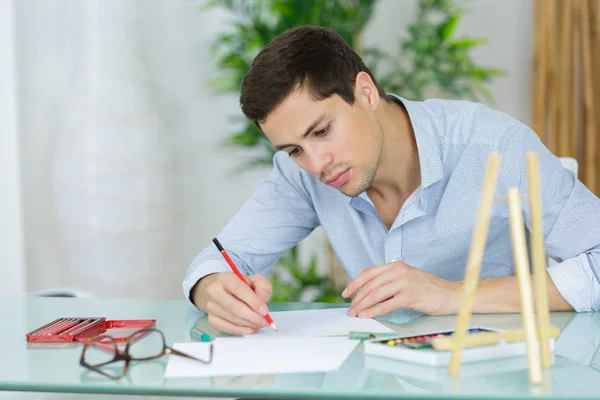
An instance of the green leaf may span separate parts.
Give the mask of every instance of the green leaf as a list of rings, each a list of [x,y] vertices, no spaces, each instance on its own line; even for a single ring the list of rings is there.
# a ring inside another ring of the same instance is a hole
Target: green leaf
[[[461,14],[456,14],[447,19],[438,29],[438,36],[441,40],[445,40],[449,38],[452,34],[461,18]]]
[[[464,38],[451,42],[449,46],[449,50],[465,49],[469,49],[476,46],[488,43],[488,38]]]
[[[258,141],[256,137],[251,136],[244,132],[245,133],[236,134],[230,137],[229,140],[229,144],[237,146],[252,147],[254,147]]]
[[[495,76],[501,76],[505,73],[503,71],[496,69],[478,68],[474,68],[471,73],[471,75],[474,79],[486,81]]]
[[[313,255],[310,260],[309,267],[307,275],[310,279],[314,280],[318,279],[317,266],[317,257]]]
[[[288,252],[290,259],[297,263],[298,260],[298,246],[293,246]]]

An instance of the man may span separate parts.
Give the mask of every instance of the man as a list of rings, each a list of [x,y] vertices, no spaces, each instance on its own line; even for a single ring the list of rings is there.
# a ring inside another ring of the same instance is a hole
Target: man
[[[217,237],[241,270],[247,274],[252,287],[246,286],[234,275],[212,243],[190,265],[183,287],[187,298],[207,314],[212,326],[230,334],[250,334],[264,326],[271,286],[265,276],[285,251],[300,241],[321,224],[351,280],[341,295],[353,298],[348,314],[369,319],[392,313],[457,314],[466,262],[477,212],[489,152],[499,153],[502,160],[495,193],[503,197],[509,187],[518,187],[521,193],[527,193],[525,153],[531,150],[539,154],[545,243],[548,255],[560,262],[546,271],[550,310],[600,310],[600,200],[585,188],[538,139],[529,128],[506,115],[479,104],[460,101],[434,100],[415,102],[384,92],[362,60],[337,34],[325,28],[301,27],[286,31],[264,48],[257,56],[243,82],[240,99],[243,113],[262,130],[278,150],[271,176],[259,184],[256,191]],[[497,202],[493,208],[474,313],[519,312],[518,285],[514,276],[506,203]],[[526,224],[530,224],[529,211],[525,211]]]

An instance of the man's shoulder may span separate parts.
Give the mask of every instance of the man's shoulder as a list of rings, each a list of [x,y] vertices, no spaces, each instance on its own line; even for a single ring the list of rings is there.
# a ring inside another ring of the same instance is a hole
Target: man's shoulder
[[[274,154],[273,161],[273,171],[272,169],[271,179],[277,183],[281,183],[285,182],[287,185],[291,186],[300,191],[305,192],[315,184],[315,178],[302,169],[283,151],[279,151]]]
[[[425,111],[430,116],[450,122],[460,119],[471,118],[479,120],[481,122],[489,122],[494,121],[506,124],[513,124],[517,121],[507,114],[482,103],[466,100],[458,100],[435,98],[430,98],[422,101],[404,100],[406,107],[419,107]]]
[[[468,100],[454,99],[446,99],[433,97],[422,100],[418,100],[402,99],[403,103],[407,103],[420,106],[432,113],[437,114],[451,115],[457,113],[470,111],[484,105],[480,103]]]
[[[279,151],[274,154],[273,159],[273,163],[274,171],[281,173],[287,176],[292,176],[299,177],[305,174],[305,171],[300,168],[284,151]]]
[[[462,145],[471,143],[480,144],[497,145],[511,128],[521,123],[509,115],[484,104],[466,100],[453,100],[433,98],[420,101],[405,100],[405,105],[410,114],[412,109],[414,114],[420,115],[430,120],[429,124],[434,127],[433,131],[439,139],[448,144],[458,144]]]

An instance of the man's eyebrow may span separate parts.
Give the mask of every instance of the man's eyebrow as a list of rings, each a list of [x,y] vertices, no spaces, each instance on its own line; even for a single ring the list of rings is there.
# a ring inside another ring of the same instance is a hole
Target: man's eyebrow
[[[307,137],[317,126],[325,120],[327,116],[327,112],[323,112],[320,116],[316,118],[306,130],[302,137],[303,138]],[[285,145],[281,145],[275,146],[276,150],[278,150],[279,151],[291,146],[295,146],[292,144],[283,144]]]

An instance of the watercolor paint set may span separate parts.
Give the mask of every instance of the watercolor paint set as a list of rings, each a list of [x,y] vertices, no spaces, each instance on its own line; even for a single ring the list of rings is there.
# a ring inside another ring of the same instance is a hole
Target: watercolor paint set
[[[449,339],[454,335],[453,330],[446,331],[426,332],[415,335],[399,335],[367,340],[363,342],[365,355],[373,355],[432,366],[443,366],[449,364],[451,352],[449,348],[440,349],[435,346],[436,340],[443,339]],[[462,362],[467,363],[514,357],[526,355],[526,345],[524,341],[507,341],[500,339],[488,344],[470,347],[465,347],[462,352]],[[500,334],[504,331],[483,327],[474,327],[468,330],[468,334],[484,334],[492,335],[496,333]],[[551,345],[555,342],[552,338]]]

